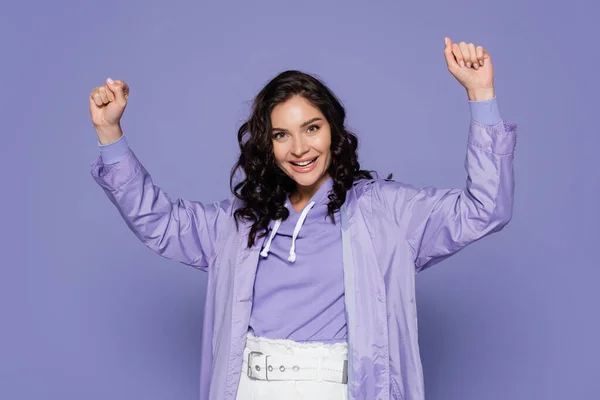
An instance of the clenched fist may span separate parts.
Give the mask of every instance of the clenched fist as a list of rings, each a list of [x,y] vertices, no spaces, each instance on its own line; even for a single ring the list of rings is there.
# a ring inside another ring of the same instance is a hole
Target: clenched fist
[[[473,101],[481,101],[488,100],[494,97],[494,73],[490,55],[484,47],[480,46],[476,46],[472,43],[461,42],[458,44],[454,43],[446,36],[444,52],[448,70],[467,91],[469,99]]]
[[[94,88],[89,97],[91,119],[101,144],[107,144],[120,138],[122,134],[120,125],[120,121],[126,107],[129,94],[129,88],[127,84],[121,80],[114,81],[108,77],[105,85]]]

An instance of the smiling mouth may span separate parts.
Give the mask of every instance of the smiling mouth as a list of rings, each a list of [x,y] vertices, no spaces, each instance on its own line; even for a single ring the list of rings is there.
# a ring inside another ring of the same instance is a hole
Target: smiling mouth
[[[307,167],[311,165],[316,161],[318,157],[315,157],[314,159],[306,161],[300,162],[290,162],[291,164],[301,168],[303,168]]]

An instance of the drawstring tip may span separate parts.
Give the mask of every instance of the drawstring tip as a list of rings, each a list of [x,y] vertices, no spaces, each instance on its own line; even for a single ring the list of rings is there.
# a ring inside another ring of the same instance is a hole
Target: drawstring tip
[[[292,254],[290,254],[288,258],[288,261],[293,263],[294,262],[296,261],[296,254],[294,253]]]
[[[261,256],[263,257],[267,257],[268,255],[268,251],[265,249],[263,249],[260,253]]]

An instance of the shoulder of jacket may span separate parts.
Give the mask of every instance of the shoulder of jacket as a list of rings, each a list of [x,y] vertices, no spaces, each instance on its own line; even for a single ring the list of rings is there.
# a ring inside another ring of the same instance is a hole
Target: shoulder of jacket
[[[392,203],[403,202],[408,200],[418,193],[419,189],[409,184],[388,178],[376,178],[378,179],[365,180],[357,184],[354,189],[354,196],[359,203],[362,198],[368,198],[371,207],[373,211],[379,208],[387,208]]]
[[[213,201],[211,204],[212,207],[216,212],[228,215],[232,217],[235,211],[240,205],[239,200],[232,196],[231,197],[222,199],[223,200]]]
[[[391,179],[377,178],[372,179],[361,179],[354,182],[352,189],[357,199],[358,199],[365,195],[369,195],[374,190],[378,190],[385,186],[397,185],[398,183]]]

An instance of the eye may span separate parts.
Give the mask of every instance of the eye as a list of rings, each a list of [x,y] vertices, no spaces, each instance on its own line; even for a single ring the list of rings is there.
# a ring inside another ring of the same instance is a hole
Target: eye
[[[319,130],[320,128],[320,126],[316,125],[311,125],[310,127],[309,125],[308,131],[309,133],[313,133]]]
[[[280,131],[279,132],[275,132],[272,136],[272,138],[276,140],[283,139],[285,135],[285,133]]]

